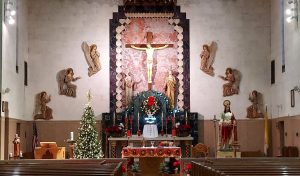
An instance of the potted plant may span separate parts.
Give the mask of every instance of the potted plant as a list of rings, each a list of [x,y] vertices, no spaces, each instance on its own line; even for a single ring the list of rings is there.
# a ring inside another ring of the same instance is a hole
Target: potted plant
[[[125,133],[124,132],[124,125],[121,123],[120,125],[116,125],[106,128],[106,132],[107,132],[109,136],[114,137],[123,137]]]
[[[179,160],[175,160],[173,163],[174,171],[175,174],[178,174],[180,169],[180,161]]]
[[[131,171],[133,175],[134,176],[138,175],[139,171],[140,173],[139,163],[138,162],[134,162],[131,167]]]
[[[191,128],[189,124],[179,124],[178,126],[177,124],[176,130],[177,136],[180,137],[185,137],[189,135],[191,130]]]
[[[161,163],[160,166],[160,172],[162,176],[165,176],[170,175],[171,171],[170,168],[169,164],[170,166],[170,162],[164,161],[166,162]]]
[[[186,176],[190,176],[191,175],[191,171],[192,167],[191,163],[187,163],[189,164],[186,164],[182,170],[182,172],[186,174]]]

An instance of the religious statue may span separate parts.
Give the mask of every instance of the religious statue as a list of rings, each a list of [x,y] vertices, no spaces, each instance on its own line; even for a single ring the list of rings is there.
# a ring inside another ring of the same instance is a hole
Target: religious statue
[[[223,86],[223,95],[224,97],[233,95],[234,94],[238,94],[239,92],[239,74],[237,70],[233,70],[232,68],[227,68],[225,73],[225,77],[220,75],[219,77],[225,81],[228,81],[228,83],[225,83]]]
[[[45,105],[51,101],[51,97],[49,94],[49,97],[45,91],[42,91],[42,92],[38,94],[36,100],[37,112],[40,112],[35,114],[37,115],[34,116],[35,121],[37,119],[44,119],[46,120],[53,119],[52,113],[52,109],[49,106]]]
[[[207,44],[203,45],[203,50],[200,55],[201,60],[201,64],[200,69],[205,73],[211,76],[214,76],[214,68],[212,67],[213,61],[214,63],[215,54],[217,46],[216,42],[212,42],[211,46],[209,47]]]
[[[74,82],[81,78],[82,77],[74,77],[74,73],[72,68],[67,68],[69,69],[63,70],[58,74],[59,88],[59,93],[62,95],[64,95],[72,97],[76,97],[76,92],[77,86],[74,84],[71,83]]]
[[[87,61],[89,66],[88,71],[88,76],[90,77],[94,74],[101,70],[101,66],[99,58],[100,56],[99,52],[97,50],[97,45],[95,44],[90,45],[92,46],[88,46],[87,42],[83,42],[82,47],[83,50]]]
[[[252,105],[247,108],[247,118],[263,118],[263,115],[261,111],[261,106],[260,106],[262,102],[261,102],[262,100],[261,95],[258,91],[254,90],[250,93],[249,98],[249,99],[252,103]]]
[[[17,133],[16,135],[15,133],[15,137],[13,141],[14,149],[14,157],[19,157],[20,155],[20,138]]]
[[[153,36],[154,35],[150,32],[147,32],[147,43],[146,45],[142,44],[127,44],[126,46],[134,49],[142,51],[146,51],[147,56],[146,60],[147,64],[147,74],[148,84],[152,84],[152,77],[153,59],[153,55],[155,50],[161,50],[170,47],[174,46],[171,44],[152,44]]]
[[[149,42],[146,46],[146,48],[140,47],[136,47],[135,45],[131,45],[132,48],[135,49],[143,51],[146,51],[147,57],[147,73],[148,83],[152,83],[152,75],[153,59],[153,54],[155,50],[159,50],[167,48],[170,45],[167,45],[167,44],[161,47],[152,47],[150,43]]]
[[[168,75],[165,80],[165,86],[164,84],[165,92],[166,95],[169,99],[171,108],[174,108],[175,106],[175,102],[176,104],[175,100],[176,84],[176,80],[174,76],[173,77],[171,69],[168,73]]]
[[[130,72],[126,74],[123,74],[124,76],[123,75],[123,79],[122,83],[123,81],[122,89],[126,90],[125,91],[125,106],[129,106],[131,102],[132,98],[134,95],[134,90],[139,82],[136,82],[132,76],[132,75]]]
[[[237,141],[237,122],[234,115],[231,111],[230,108],[230,104],[231,104],[229,100],[225,100],[223,103],[224,107],[224,111],[221,115],[221,119],[219,123],[219,128],[220,150],[230,150],[233,143]]]

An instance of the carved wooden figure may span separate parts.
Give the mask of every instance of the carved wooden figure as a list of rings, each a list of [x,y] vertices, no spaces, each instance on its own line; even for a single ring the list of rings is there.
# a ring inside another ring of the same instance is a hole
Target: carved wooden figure
[[[60,71],[58,74],[59,93],[61,95],[65,95],[71,97],[76,97],[76,92],[77,86],[71,82],[74,82],[81,78],[82,77],[74,77],[74,72],[72,68],[68,68],[68,69]]]
[[[46,92],[44,91],[40,92],[42,93],[37,94],[36,99],[36,115],[34,117],[35,121],[37,119],[42,119],[46,120],[53,119],[52,113],[52,109],[48,106],[47,105],[51,100],[51,95],[48,96]]]
[[[87,43],[88,42],[83,42],[82,47],[83,51],[85,55],[85,57],[89,66],[88,71],[88,75],[89,77],[95,74],[101,70],[100,56],[99,52],[97,50],[97,46],[96,44],[92,44],[90,47]]]
[[[241,75],[240,75],[239,71],[235,70],[231,68],[227,68],[225,74],[225,76],[220,76],[222,75],[218,76],[225,81],[227,81],[228,82],[223,85],[223,95],[224,97],[234,95],[239,93],[239,84]]]
[[[215,54],[217,49],[217,44],[216,42],[212,42],[210,46],[206,45],[206,44],[202,47],[203,49],[200,55],[201,61],[200,69],[205,73],[211,76],[214,76],[214,68],[212,66],[213,63],[215,58]]]
[[[249,99],[252,103],[252,105],[247,108],[247,118],[263,118],[263,115],[261,111],[262,107],[261,108],[262,102],[262,98],[260,97],[262,97],[260,93],[258,91],[254,90],[250,93],[249,98]]]

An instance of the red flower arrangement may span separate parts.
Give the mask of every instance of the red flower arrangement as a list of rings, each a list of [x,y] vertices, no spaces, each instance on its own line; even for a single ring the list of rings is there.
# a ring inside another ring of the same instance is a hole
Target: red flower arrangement
[[[143,101],[141,109],[142,109],[145,114],[150,115],[154,115],[159,109],[159,107],[155,98],[156,97],[150,96],[145,100]]]
[[[180,163],[177,159],[174,163],[173,161],[173,167],[178,168],[180,165]]]
[[[123,131],[121,127],[119,126],[113,126],[106,128],[106,132],[109,133],[122,133]]]
[[[149,96],[148,99],[148,106],[153,106],[155,102],[155,100],[153,96]]]
[[[106,131],[110,136],[115,137],[122,137],[125,133],[124,134],[124,129],[123,127],[119,125],[120,126],[113,126],[106,128]]]
[[[190,125],[186,124],[182,124],[178,126],[177,125],[176,131],[176,135],[180,137],[185,137],[189,135],[190,133],[191,128]]]
[[[182,172],[187,174],[191,174],[192,165],[189,163],[187,164],[186,164],[182,170]]]
[[[189,132],[191,130],[191,126],[187,124],[182,124],[178,126],[177,129],[181,132]]]

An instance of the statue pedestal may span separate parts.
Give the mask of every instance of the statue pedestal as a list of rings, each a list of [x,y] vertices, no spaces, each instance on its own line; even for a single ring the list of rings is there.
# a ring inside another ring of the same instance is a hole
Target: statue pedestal
[[[241,152],[236,152],[236,157],[234,151],[217,151],[217,158],[241,158]]]

